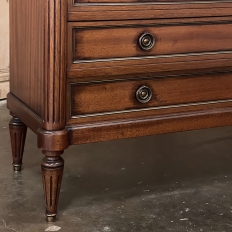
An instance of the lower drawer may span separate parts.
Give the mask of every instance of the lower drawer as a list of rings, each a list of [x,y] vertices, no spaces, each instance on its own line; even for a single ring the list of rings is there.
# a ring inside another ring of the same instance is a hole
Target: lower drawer
[[[232,98],[232,73],[226,73],[222,74],[214,74],[198,76],[158,77],[160,78],[147,78],[136,80],[125,80],[77,83],[71,83],[71,117],[80,117],[94,115],[114,113],[118,113],[127,111],[142,110],[157,107],[173,107],[174,105],[223,100]]]

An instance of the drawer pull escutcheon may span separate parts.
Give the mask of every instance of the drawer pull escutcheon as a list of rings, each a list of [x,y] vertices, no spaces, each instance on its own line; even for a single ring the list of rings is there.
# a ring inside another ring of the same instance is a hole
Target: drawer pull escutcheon
[[[153,47],[155,43],[155,40],[154,36],[150,33],[146,32],[142,34],[139,38],[139,43],[140,47],[144,50],[151,50]]]
[[[149,102],[152,96],[152,92],[150,88],[146,86],[141,86],[136,92],[136,96],[137,100],[141,103],[145,103]]]

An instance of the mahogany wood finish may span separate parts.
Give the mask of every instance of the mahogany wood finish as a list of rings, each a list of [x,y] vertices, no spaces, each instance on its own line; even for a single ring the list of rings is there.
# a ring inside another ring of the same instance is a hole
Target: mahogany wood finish
[[[232,32],[232,0],[222,1],[216,0],[208,1],[180,0],[158,1],[112,0],[10,0],[10,76],[11,81],[7,104],[13,118],[10,122],[10,131],[14,169],[20,171],[27,126],[37,134],[38,145],[45,157],[41,163],[47,220],[53,222],[56,218],[64,164],[64,160],[60,157],[69,145],[135,137],[156,134],[205,128],[232,125]],[[150,38],[154,38],[154,46],[148,50],[141,48],[141,36],[145,33],[151,33]],[[137,100],[140,87],[146,87],[151,95],[146,103]]]

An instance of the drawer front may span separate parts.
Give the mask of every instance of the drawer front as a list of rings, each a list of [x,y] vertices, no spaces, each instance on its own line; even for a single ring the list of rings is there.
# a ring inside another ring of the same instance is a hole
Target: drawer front
[[[73,54],[73,58],[74,62],[86,61],[104,59],[111,59],[124,58],[139,57],[156,56],[182,54],[212,52],[232,50],[232,24],[213,24],[209,25],[190,25],[156,26],[122,27],[124,28],[116,27],[108,28],[110,27],[92,28],[74,28]]]
[[[117,0],[72,0],[74,5],[78,4],[79,3],[111,3],[140,3],[151,3],[155,1],[149,0]],[[196,0],[178,0],[180,1],[174,0],[169,1],[159,0],[155,0],[156,4],[162,3],[171,6],[172,4],[176,4],[180,5],[182,3],[186,3],[193,2],[191,3],[198,2],[200,1]],[[212,0],[206,0],[203,2],[212,2]]]
[[[151,3],[155,1],[149,0],[70,0],[73,1],[74,6],[79,3],[114,3],[147,3]],[[162,3],[166,5],[169,5],[170,8],[173,4],[180,5],[191,3],[193,3],[192,4],[201,2],[204,3],[220,2],[219,3],[222,1],[217,1],[207,0],[203,1],[195,0],[168,0],[164,2],[163,0],[155,0],[156,4],[158,4]]]
[[[187,18],[194,17],[231,16],[232,2],[231,0],[224,1],[218,0],[214,1],[212,0],[198,1],[192,0],[194,1],[186,0],[174,1],[168,0],[170,1],[132,0],[68,0],[68,21],[78,21],[107,20],[139,19],[154,19]]]
[[[226,74],[216,74],[200,76],[188,76],[176,77],[156,78],[122,81],[110,81],[90,83],[77,83],[71,84],[71,117],[80,117],[93,115],[117,113],[128,111],[154,109],[154,107],[171,107],[186,104],[194,104],[211,101],[220,101],[232,98],[232,73],[228,73]]]

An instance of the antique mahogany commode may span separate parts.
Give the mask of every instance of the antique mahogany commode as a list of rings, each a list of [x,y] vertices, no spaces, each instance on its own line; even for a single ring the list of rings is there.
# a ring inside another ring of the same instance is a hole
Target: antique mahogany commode
[[[14,171],[21,171],[22,159],[27,126],[38,135],[38,146],[45,156],[42,162],[42,177],[44,186],[47,221],[55,220],[64,165],[64,161],[61,156],[65,149],[70,145],[180,131],[221,126],[232,125],[232,1],[146,0],[10,0],[10,71],[11,75],[10,92],[7,97],[9,109],[13,117],[10,123],[10,130]]]

